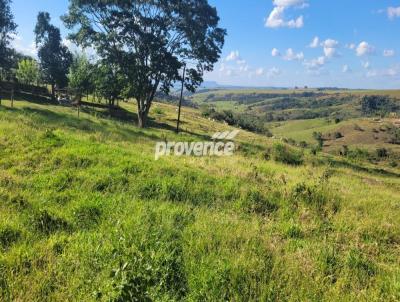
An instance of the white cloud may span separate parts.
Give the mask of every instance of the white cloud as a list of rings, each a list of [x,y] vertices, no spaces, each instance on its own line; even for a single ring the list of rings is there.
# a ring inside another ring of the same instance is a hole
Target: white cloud
[[[303,63],[306,67],[307,69],[312,70],[316,70],[322,68],[326,63],[326,57],[322,56],[319,57],[308,61],[306,61]]]
[[[273,78],[278,76],[282,73],[280,69],[276,67],[274,67],[270,68],[267,72],[267,76],[270,78]]]
[[[15,34],[12,34],[11,37],[13,40],[11,46],[17,51],[25,55],[34,57],[35,59],[37,56],[37,50],[35,42],[32,41],[32,42],[27,45],[24,42],[24,41],[23,37]]]
[[[261,76],[265,74],[265,72],[264,68],[260,68],[256,69],[255,73],[257,76]]]
[[[304,25],[304,19],[302,15],[294,19],[289,20],[285,20],[285,11],[291,7],[295,7],[304,8],[308,6],[307,2],[304,0],[273,0],[273,5],[275,6],[269,15],[265,23],[265,26],[271,28],[287,27],[290,28],[302,28]]]
[[[277,57],[280,56],[280,53],[278,49],[277,48],[273,48],[271,52],[271,54],[273,57]]]
[[[303,7],[307,4],[305,0],[273,0],[273,4],[276,6],[285,7],[296,6]]]
[[[391,57],[395,56],[395,51],[391,49],[385,49],[383,52],[383,56],[386,57]]]
[[[240,54],[238,50],[234,51],[231,51],[229,55],[226,57],[226,61],[235,61],[240,59]]]
[[[366,76],[369,77],[391,77],[389,78],[398,77],[400,74],[400,65],[396,65],[385,69],[377,70],[371,70],[366,73]]]
[[[393,20],[394,19],[398,17],[400,17],[400,7],[389,7],[387,10],[388,17]]]
[[[313,40],[309,45],[310,48],[317,48],[319,45],[319,37],[315,36]]]
[[[351,68],[347,65],[343,65],[342,70],[343,73],[347,73],[351,72]]]
[[[374,47],[372,46],[368,43],[364,41],[360,43],[356,49],[356,55],[359,56],[369,55],[374,53]]]
[[[296,54],[292,48],[288,48],[290,49],[287,49],[286,53],[283,57],[284,60],[291,61],[296,60],[300,60],[300,61],[304,59],[304,54],[303,52],[297,53]]]
[[[335,40],[331,39],[324,40],[321,44],[324,50],[324,53],[327,58],[331,58],[337,55],[337,48],[339,44],[339,42]]]

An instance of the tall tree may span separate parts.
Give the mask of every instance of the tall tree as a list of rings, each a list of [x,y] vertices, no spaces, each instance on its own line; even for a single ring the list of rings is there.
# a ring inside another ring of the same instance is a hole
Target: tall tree
[[[83,47],[94,46],[99,56],[108,62],[118,65],[128,80],[128,96],[137,100],[139,126],[144,127],[155,95],[158,89],[168,93],[174,82],[184,80],[185,88],[193,92],[201,83],[205,72],[213,70],[213,66],[219,58],[224,42],[226,31],[218,27],[219,19],[216,9],[208,4],[208,0],[127,0],[123,1],[107,0],[100,1],[92,0],[70,0],[69,13],[63,17],[65,25],[70,29],[75,31],[69,37]],[[180,70],[186,65],[186,76],[183,80]]]
[[[43,76],[44,81],[51,85],[53,99],[55,95],[55,84],[61,88],[66,86],[68,82],[67,76],[72,60],[72,55],[66,46],[62,44],[60,30],[54,26],[50,24],[50,15],[46,12],[39,12],[37,19],[37,23],[34,31],[36,36],[36,44],[38,48],[38,55]]]
[[[12,40],[12,35],[16,33],[17,26],[14,22],[10,7],[11,1],[9,0],[0,0],[0,68],[2,69],[10,67],[10,58],[12,55],[12,51],[9,47],[10,43]]]
[[[124,93],[125,83],[125,79],[117,65],[110,64],[107,62],[99,62],[96,69],[95,82],[95,88],[98,95],[103,98],[107,100],[109,106],[110,114],[115,105],[115,101],[122,98],[122,96]]]
[[[22,59],[18,64],[18,68],[16,71],[16,77],[18,81],[24,84],[38,84],[40,77],[40,73],[38,65],[36,61],[31,59]]]
[[[84,54],[77,54],[74,58],[73,62],[70,68],[68,76],[69,83],[69,87],[74,89],[78,95],[79,99],[82,97],[83,93],[91,91],[93,87],[94,75],[94,67],[89,60]]]

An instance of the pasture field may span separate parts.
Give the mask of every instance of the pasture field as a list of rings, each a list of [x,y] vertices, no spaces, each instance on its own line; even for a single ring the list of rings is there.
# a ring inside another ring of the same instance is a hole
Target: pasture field
[[[357,162],[325,153],[311,154],[309,150],[285,145],[279,140],[241,130],[236,142],[237,150],[233,157],[165,157],[155,162],[154,147],[157,141],[208,141],[215,131],[226,131],[234,128],[202,117],[200,110],[183,108],[182,134],[173,133],[177,111],[174,106],[156,103],[151,112],[149,129],[140,129],[135,126],[135,104],[124,103],[112,119],[100,110],[82,109],[79,118],[73,108],[18,99],[12,109],[6,99],[0,109],[0,301],[326,301],[399,301],[400,294],[400,168],[380,169],[368,162]],[[276,127],[276,131],[296,133],[306,139],[309,129],[331,127],[322,120],[316,120],[309,124],[290,124]]]

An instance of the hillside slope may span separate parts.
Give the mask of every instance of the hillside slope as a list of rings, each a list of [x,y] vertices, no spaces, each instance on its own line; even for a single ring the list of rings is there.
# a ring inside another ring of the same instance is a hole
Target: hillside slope
[[[395,301],[400,299],[400,181],[399,170],[379,170],[370,165],[347,162],[333,156],[304,154],[304,159],[295,166],[284,164],[286,158],[305,151],[276,148],[278,142],[244,131],[239,134],[237,151],[233,157],[167,157],[154,161],[154,147],[157,141],[208,141],[214,132],[233,128],[205,119],[194,109],[183,109],[183,134],[177,135],[173,132],[176,113],[173,106],[156,104],[151,113],[152,120],[150,129],[139,129],[134,126],[134,104],[122,104],[124,110],[118,119],[109,119],[100,111],[86,110],[79,115],[71,108],[18,100],[12,110],[5,101],[0,110],[0,300],[27,301],[255,301],[344,300]]]

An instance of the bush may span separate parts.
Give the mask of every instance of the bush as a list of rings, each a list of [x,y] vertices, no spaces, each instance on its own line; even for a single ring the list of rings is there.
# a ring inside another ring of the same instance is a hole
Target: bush
[[[388,150],[385,148],[379,148],[376,150],[376,154],[378,158],[387,158],[389,154]]]
[[[334,135],[335,139],[339,139],[344,137],[342,133],[340,132],[335,132]]]
[[[303,164],[303,154],[299,151],[295,150],[295,149],[281,143],[277,143],[273,145],[272,154],[274,160],[285,164],[297,166]]]

